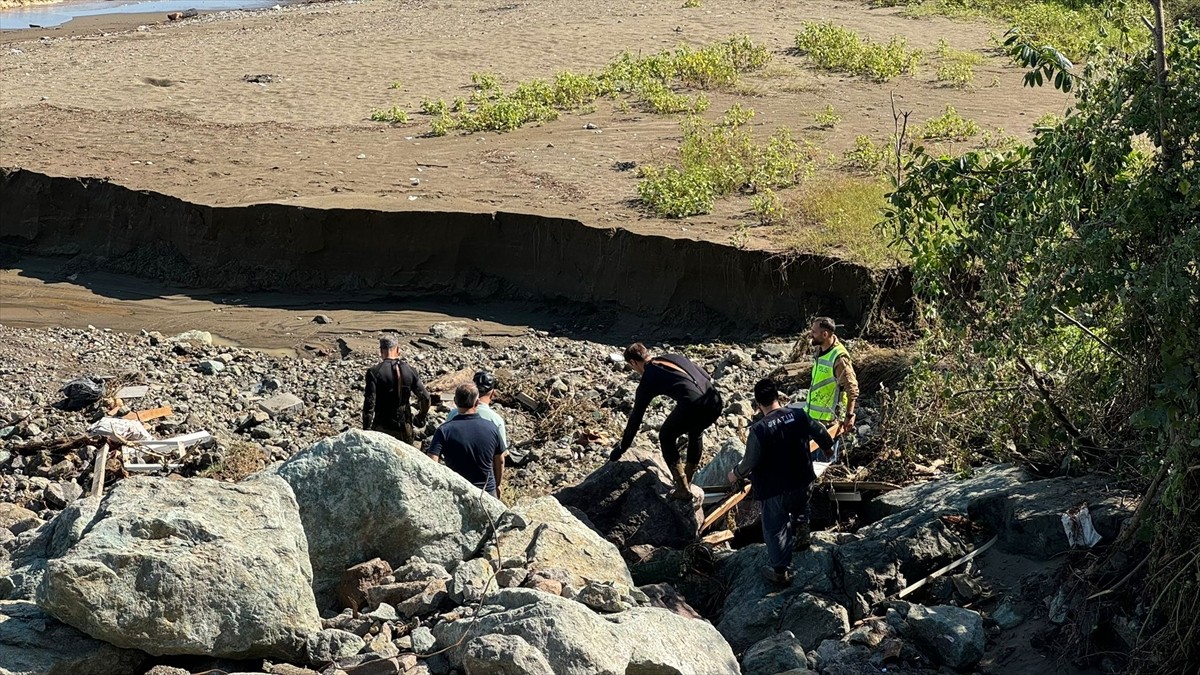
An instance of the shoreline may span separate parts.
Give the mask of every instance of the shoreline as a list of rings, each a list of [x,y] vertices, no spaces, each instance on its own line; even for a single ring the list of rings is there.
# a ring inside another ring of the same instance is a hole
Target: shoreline
[[[33,28],[0,28],[0,44],[6,45],[39,40],[45,37],[68,38],[89,35],[134,32],[141,26],[194,25],[213,15],[233,13],[256,15],[316,4],[326,4],[331,0],[277,0],[276,5],[244,9],[228,9],[212,10],[196,7],[198,14],[194,17],[173,21],[167,19],[167,12],[117,12],[76,16],[58,25]],[[9,9],[25,9],[60,4],[65,0],[37,0],[37,4],[9,6],[0,5],[0,12]],[[277,11],[273,6],[282,7]]]

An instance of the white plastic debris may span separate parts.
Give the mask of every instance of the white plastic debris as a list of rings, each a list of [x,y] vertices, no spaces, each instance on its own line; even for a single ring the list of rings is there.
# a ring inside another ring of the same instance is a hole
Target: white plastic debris
[[[1086,502],[1070,510],[1062,515],[1062,522],[1070,547],[1083,546],[1090,548],[1099,543],[1102,537],[1094,528]]]
[[[88,428],[89,435],[102,438],[121,443],[126,443],[140,441],[151,441],[152,437],[142,424],[135,420],[128,420],[111,417],[103,417]]]

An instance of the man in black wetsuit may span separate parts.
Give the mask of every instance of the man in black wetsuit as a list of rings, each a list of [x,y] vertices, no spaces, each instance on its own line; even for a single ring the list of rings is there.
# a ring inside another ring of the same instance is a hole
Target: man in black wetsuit
[[[616,461],[628,449],[641,425],[647,405],[657,396],[667,396],[676,402],[676,406],[663,423],[659,432],[661,450],[676,483],[670,497],[681,500],[691,500],[690,484],[702,455],[702,433],[720,417],[723,405],[719,392],[712,385],[710,376],[692,361],[680,355],[669,354],[651,358],[643,343],[634,343],[625,350],[624,359],[642,377],[635,395],[635,402],[621,440],[614,448],[609,461]],[[680,437],[687,434],[686,465],[680,458]]]
[[[399,359],[399,346],[394,338],[386,336],[380,339],[381,362],[366,372],[363,412],[363,428],[383,432],[411,445],[414,441],[414,423],[418,428],[425,425],[430,404],[430,398],[418,375],[411,366]],[[410,403],[413,394],[417,399],[420,411],[413,418]]]

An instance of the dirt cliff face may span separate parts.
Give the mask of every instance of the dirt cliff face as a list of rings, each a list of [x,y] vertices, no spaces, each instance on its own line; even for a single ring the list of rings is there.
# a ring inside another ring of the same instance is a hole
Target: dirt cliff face
[[[812,255],[784,258],[770,251],[740,249],[720,244],[592,227],[576,220],[523,214],[311,208],[268,203],[229,207],[194,204],[165,194],[132,190],[105,180],[56,177],[19,169],[0,173],[0,243],[17,251],[40,255],[81,256],[99,267],[223,291],[276,290],[292,291],[378,289],[402,297],[524,299],[606,306],[680,327],[797,331],[812,314],[831,314],[855,330],[874,301],[904,312],[911,296],[906,274],[882,274],[836,259]]]

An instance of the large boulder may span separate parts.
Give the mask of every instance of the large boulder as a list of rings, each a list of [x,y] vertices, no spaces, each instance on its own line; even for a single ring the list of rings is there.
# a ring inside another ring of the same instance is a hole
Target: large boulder
[[[704,466],[694,475],[693,482],[697,485],[710,488],[714,487],[725,488],[729,486],[728,473],[742,461],[746,449],[744,444],[737,438],[732,438],[724,441],[711,461]]]
[[[139,651],[122,649],[92,638],[50,617],[34,604],[26,601],[0,601],[0,675],[74,675],[84,673],[91,675],[124,675],[137,671],[147,657]]]
[[[982,658],[986,644],[986,636],[981,615],[969,609],[944,605],[929,607],[912,605],[908,608],[906,619],[900,626],[901,635],[912,640],[916,646],[937,662],[953,668],[965,668],[974,665]]]
[[[601,615],[574,601],[526,589],[502,589],[488,599],[490,612],[479,617],[440,624],[433,629],[439,648],[459,644],[466,634],[516,636],[538,653],[557,675],[648,673],[726,674],[739,672],[739,666],[729,646],[711,625],[704,621],[684,618],[668,611],[655,608],[637,608],[614,614]],[[468,647],[455,646],[446,653],[452,664],[460,668],[482,650]],[[526,652],[523,658],[538,662],[521,644],[513,641],[510,648]]]
[[[575,588],[582,588],[590,581],[602,581],[622,585],[628,590],[634,584],[624,560],[615,546],[590,528],[552,497],[523,500],[502,517],[498,535],[499,553],[507,560],[517,557],[526,559],[523,567],[534,573],[544,570],[560,569],[565,570]]]
[[[15,542],[10,568],[0,580],[0,596],[15,600],[35,600],[43,578],[48,560],[59,557],[79,541],[87,527],[94,521],[101,502],[100,497],[90,497],[76,501],[69,505],[52,520],[33,530],[23,533]]]
[[[555,671],[540,652],[519,636],[493,634],[479,636],[467,643],[462,661],[465,671],[471,675],[555,675]]]
[[[874,516],[883,516],[879,521],[856,531],[857,539],[841,545],[836,552],[851,620],[858,620],[870,615],[872,606],[974,549],[976,544],[970,537],[948,525],[943,515],[967,516],[972,503],[991,495],[1005,494],[1032,479],[1024,470],[1006,465],[996,465],[977,472],[972,478],[936,480],[887,493],[872,501],[871,508]]]
[[[57,528],[65,538],[78,536],[78,541],[62,554],[47,561],[37,602],[47,613],[95,637],[120,647],[139,649],[154,655],[189,654],[236,658],[272,657],[295,658],[302,654],[305,637],[321,627],[311,587],[312,575],[305,538],[292,490],[279,477],[268,476],[234,485],[206,479],[171,480],[143,477],[124,479],[104,498],[85,524],[79,517]]]
[[[794,577],[792,583],[782,588],[772,585],[763,578],[761,571],[767,564],[765,544],[746,546],[722,561],[719,570],[721,578],[731,590],[726,599],[717,628],[735,650],[742,651],[761,641],[789,630],[805,650],[815,649],[824,639],[841,637],[849,628],[847,609],[839,601],[840,596],[834,585],[837,569],[834,560],[837,539],[829,533],[814,533],[811,548],[793,555],[792,566]]]
[[[333,604],[336,586],[347,567],[378,557],[397,567],[413,556],[452,568],[460,561],[474,555],[495,521],[504,511],[503,505],[442,464],[434,462],[417,449],[382,433],[355,430],[321,441],[274,469],[294,490],[310,548],[316,594],[321,607]]]
[[[601,534],[622,549],[641,544],[682,548],[696,540],[703,517],[701,506],[702,492],[693,486],[694,500],[690,507],[686,502],[667,498],[672,485],[669,471],[659,452],[643,448],[633,448],[626,452],[621,460],[603,465],[577,485],[561,489],[553,495],[564,505],[581,511]]]
[[[1131,515],[1137,503],[1137,496],[1126,491],[1113,488],[1108,476],[1086,476],[1082,477],[1063,477],[1020,483],[1007,489],[980,496],[969,503],[968,512],[971,518],[999,534],[998,547],[1008,552],[1044,561],[1068,550],[1070,546],[1062,521],[1062,515],[1082,504],[1087,504],[1090,521],[1102,540],[1110,542],[1118,535],[1123,521]]]
[[[806,671],[808,666],[805,650],[790,630],[763,640],[750,647],[743,656],[743,675],[773,675],[793,671]]]

